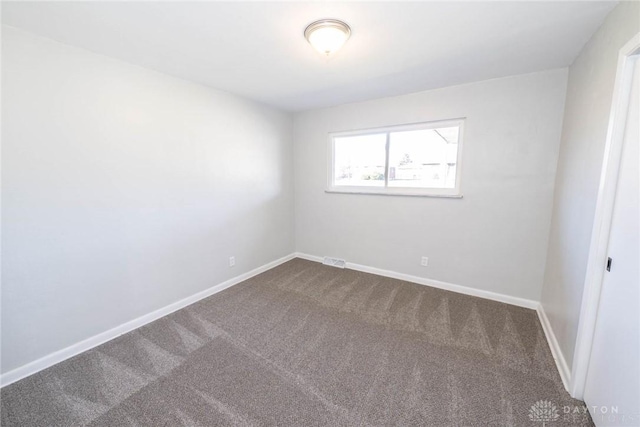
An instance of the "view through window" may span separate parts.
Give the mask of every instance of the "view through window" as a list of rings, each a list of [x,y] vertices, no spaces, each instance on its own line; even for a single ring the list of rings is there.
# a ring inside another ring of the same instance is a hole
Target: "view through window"
[[[331,189],[374,193],[459,195],[459,160],[461,152],[461,136],[462,120],[402,126],[377,130],[332,134]]]

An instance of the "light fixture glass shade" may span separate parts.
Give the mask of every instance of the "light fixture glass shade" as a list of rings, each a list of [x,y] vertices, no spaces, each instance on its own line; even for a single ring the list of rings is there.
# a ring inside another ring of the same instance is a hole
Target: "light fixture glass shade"
[[[305,37],[316,50],[328,56],[334,53],[341,48],[348,39],[351,32],[350,27],[345,23],[341,21],[333,19],[324,19],[312,23],[306,28],[304,33]]]

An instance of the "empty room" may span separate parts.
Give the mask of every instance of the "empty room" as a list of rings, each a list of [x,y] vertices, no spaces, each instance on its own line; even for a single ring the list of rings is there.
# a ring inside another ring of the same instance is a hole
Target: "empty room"
[[[1,202],[0,423],[4,426],[640,426],[640,1],[389,2],[1,1]]]

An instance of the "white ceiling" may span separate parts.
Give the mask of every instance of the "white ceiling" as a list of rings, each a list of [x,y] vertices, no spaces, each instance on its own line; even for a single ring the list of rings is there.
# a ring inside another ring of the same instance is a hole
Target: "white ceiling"
[[[291,111],[296,111],[418,91],[468,82],[568,66],[616,3],[608,1],[600,2],[571,1],[567,2],[210,2],[2,2],[2,22],[52,39],[227,91]],[[303,39],[303,29],[312,21],[326,17],[342,19],[352,27],[352,36],[342,50],[329,59],[323,58]]]

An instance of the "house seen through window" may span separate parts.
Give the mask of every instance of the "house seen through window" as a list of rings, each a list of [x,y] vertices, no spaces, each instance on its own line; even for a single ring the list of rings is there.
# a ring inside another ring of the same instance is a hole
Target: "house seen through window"
[[[331,157],[329,190],[346,192],[421,195],[433,195],[454,196],[459,195],[459,176],[463,120],[455,120],[402,126],[364,131],[337,133],[331,135]]]

